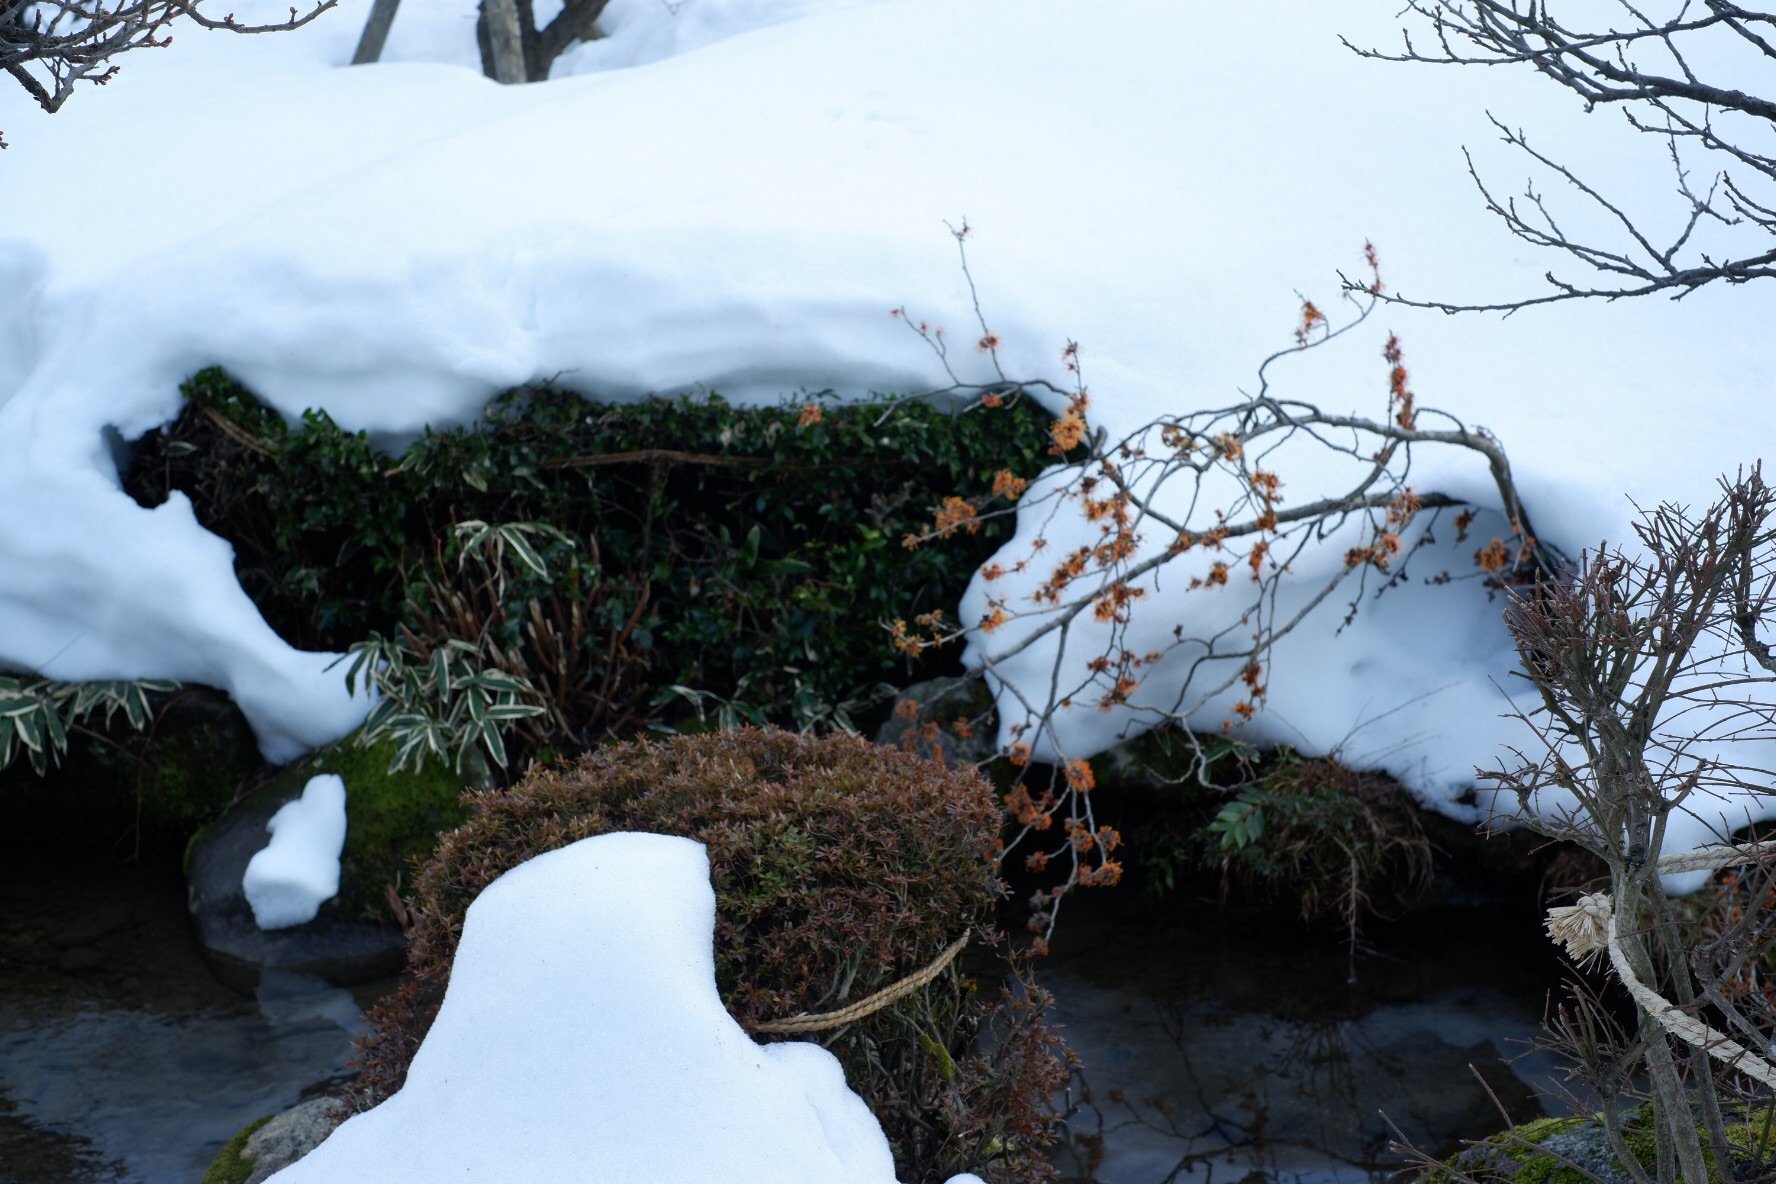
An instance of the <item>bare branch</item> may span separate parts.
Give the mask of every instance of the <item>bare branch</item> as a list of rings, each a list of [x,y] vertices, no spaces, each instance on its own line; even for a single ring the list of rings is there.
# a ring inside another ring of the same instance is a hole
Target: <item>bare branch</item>
[[[1776,159],[1766,146],[1776,125],[1776,100],[1699,73],[1692,66],[1692,51],[1706,47],[1712,62],[1737,54],[1766,64],[1776,58],[1771,36],[1776,16],[1719,0],[1697,4],[1665,0],[1671,17],[1659,20],[1627,0],[1616,0],[1627,21],[1620,27],[1577,29],[1564,25],[1547,0],[1411,0],[1406,10],[1430,24],[1437,49],[1420,50],[1407,29],[1395,53],[1344,43],[1361,56],[1384,61],[1445,65],[1526,66],[1573,93],[1592,111],[1602,104],[1618,107],[1633,130],[1663,139],[1683,211],[1669,230],[1656,234],[1569,168],[1533,149],[1522,133],[1494,120],[1506,143],[1561,179],[1614,227],[1569,236],[1531,185],[1524,193],[1525,206],[1497,199],[1469,160],[1469,170],[1488,208],[1514,235],[1540,248],[1557,251],[1610,278],[1602,283],[1560,279],[1551,270],[1543,277],[1554,291],[1540,296],[1486,303],[1381,294],[1383,301],[1450,312],[1514,310],[1573,299],[1615,299],[1664,293],[1677,300],[1710,283],[1737,284],[1776,276],[1776,212]],[[1754,194],[1720,168],[1701,192],[1690,184],[1685,145],[1748,171],[1763,189]],[[1692,235],[1703,218],[1733,230],[1735,247],[1724,257],[1698,248]]]
[[[265,33],[298,29],[335,7],[340,0],[316,0],[305,13],[292,6],[287,20],[254,25],[237,22],[231,13],[219,19],[208,16],[200,9],[205,0],[0,0],[0,66],[24,87],[47,113],[58,111],[81,81],[102,85],[120,70],[112,59],[133,49],[164,47],[170,43],[172,22],[183,17],[202,27],[239,33]]]

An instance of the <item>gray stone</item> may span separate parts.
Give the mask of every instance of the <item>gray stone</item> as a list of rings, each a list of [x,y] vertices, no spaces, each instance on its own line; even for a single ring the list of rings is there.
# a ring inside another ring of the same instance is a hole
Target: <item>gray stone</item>
[[[284,929],[261,931],[240,886],[248,861],[270,841],[265,822],[287,801],[300,795],[300,784],[287,791],[255,793],[205,830],[192,845],[187,873],[188,902],[206,958],[216,976],[236,990],[251,994],[266,970],[289,971],[316,976],[338,986],[348,986],[399,972],[405,960],[405,940],[398,928],[341,919],[330,905],[323,905],[313,921]]]
[[[337,1099],[321,1097],[308,1100],[273,1118],[248,1138],[243,1150],[243,1156],[253,1161],[253,1169],[245,1184],[260,1184],[275,1173],[296,1162],[325,1140],[343,1117],[345,1105]]]

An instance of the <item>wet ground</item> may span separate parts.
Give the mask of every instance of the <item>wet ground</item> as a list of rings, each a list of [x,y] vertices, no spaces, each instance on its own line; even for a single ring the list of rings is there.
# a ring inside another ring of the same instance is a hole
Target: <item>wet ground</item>
[[[1311,936],[1289,922],[1228,919],[1212,903],[1148,902],[1135,890],[1075,900],[1040,975],[1058,996],[1061,1022],[1087,1069],[1067,1145],[1056,1159],[1069,1179],[1104,1184],[1206,1184],[1261,1179],[1331,1184],[1377,1179],[1394,1163],[1384,1111],[1408,1136],[1438,1154],[1501,1125],[1489,1091],[1519,1119],[1540,1112],[1530,1093],[1552,1067],[1540,1060],[1500,1063],[1538,1030],[1544,996],[1558,974],[1548,948],[1525,910],[1446,909],[1373,934],[1376,950],[1357,961],[1355,982],[1337,936]],[[0,866],[0,1184],[193,1184],[225,1141],[251,1119],[286,1108],[344,1072],[350,1040],[368,996],[295,979],[265,983],[256,999],[242,999],[211,979],[192,938],[176,867],[72,871],[53,861],[10,860]]]
[[[247,1122],[290,1106],[343,1071],[362,1008],[352,993],[294,977],[263,983],[256,999],[244,999],[214,982],[198,953],[185,912],[183,887],[175,867],[70,870],[64,862],[9,859],[0,869],[0,1184],[194,1184],[222,1145]]]

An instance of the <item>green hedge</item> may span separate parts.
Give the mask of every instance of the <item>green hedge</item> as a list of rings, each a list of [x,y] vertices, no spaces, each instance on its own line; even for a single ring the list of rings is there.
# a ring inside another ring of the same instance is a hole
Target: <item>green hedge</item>
[[[146,506],[179,489],[191,498],[200,522],[234,544],[240,580],[277,632],[302,649],[342,649],[374,632],[433,640],[480,630],[561,709],[554,731],[533,734],[531,747],[579,747],[647,723],[694,724],[689,707],[726,703],[726,720],[804,726],[882,702],[881,684],[941,674],[948,657],[913,662],[897,651],[878,622],[953,608],[974,569],[1010,532],[1008,514],[952,545],[907,549],[902,537],[927,530],[946,496],[987,504],[996,471],[1031,477],[1049,463],[1048,416],[1027,399],[951,412],[912,398],[839,406],[826,394],[761,408],[738,408],[713,395],[605,405],[559,389],[519,389],[496,398],[476,425],[425,434],[395,458],[316,411],[289,426],[218,369],[188,381],[181,418],[139,443],[125,485]],[[461,568],[453,524],[469,521],[549,523],[573,540],[535,539],[548,576],[516,569],[496,587],[480,568]]]

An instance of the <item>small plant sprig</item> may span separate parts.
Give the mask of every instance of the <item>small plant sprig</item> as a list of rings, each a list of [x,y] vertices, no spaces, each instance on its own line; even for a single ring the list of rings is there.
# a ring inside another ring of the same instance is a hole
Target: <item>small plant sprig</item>
[[[463,774],[477,749],[502,770],[510,763],[504,733],[510,724],[549,712],[542,695],[528,678],[501,669],[485,627],[472,640],[453,636],[424,640],[404,627],[395,639],[376,633],[351,647],[346,680],[348,691],[373,685],[380,698],[360,730],[359,743],[369,747],[386,738],[396,743],[389,772],[420,766],[429,757],[445,760]],[[503,599],[507,580],[508,555],[539,578],[548,579],[548,565],[528,539],[533,535],[572,547],[572,539],[551,525],[529,522],[493,524],[473,519],[451,527],[459,572],[472,561],[482,567],[497,599]]]
[[[376,689],[380,698],[360,730],[359,743],[367,748],[386,738],[395,741],[396,750],[388,769],[392,774],[410,766],[418,770],[429,756],[444,760],[460,773],[466,772],[477,748],[503,770],[509,762],[503,734],[506,725],[547,711],[529,682],[483,665],[484,656],[477,646],[453,637],[424,653],[422,644],[408,635],[394,640],[376,634],[350,648],[351,664],[346,673],[347,689],[355,692],[359,680]]]
[[[6,769],[21,752],[27,755],[38,776],[46,774],[51,763],[59,764],[67,750],[69,733],[101,711],[104,725],[109,728],[119,711],[135,731],[147,730],[152,718],[147,695],[177,691],[179,684],[170,680],[154,679],[68,682],[36,677],[0,676],[0,770]]]
[[[872,695],[848,698],[836,703],[830,701],[795,666],[785,666],[781,671],[793,678],[793,689],[786,707],[791,723],[798,734],[808,736],[835,730],[856,734],[858,730],[854,721],[855,713],[866,709],[894,694],[896,689],[888,683],[877,684]],[[723,731],[744,726],[763,727],[769,725],[768,713],[750,692],[754,677],[749,674],[741,677],[732,696],[728,696],[679,684],[668,685],[655,695],[650,705],[657,707],[681,699],[693,707],[699,724]],[[655,731],[673,731],[664,725],[657,725]]]

